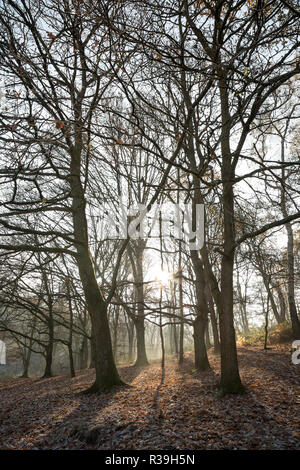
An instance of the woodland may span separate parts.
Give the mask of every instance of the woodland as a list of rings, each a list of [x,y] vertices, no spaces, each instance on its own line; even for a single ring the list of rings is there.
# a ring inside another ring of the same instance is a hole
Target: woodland
[[[0,0],[0,450],[26,450],[123,450],[300,450],[300,216],[299,1],[291,0]]]

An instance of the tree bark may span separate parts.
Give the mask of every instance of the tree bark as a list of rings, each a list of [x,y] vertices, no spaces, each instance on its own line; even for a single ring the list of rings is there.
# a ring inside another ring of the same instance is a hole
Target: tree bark
[[[43,378],[47,378],[52,377],[52,368],[53,356],[54,338],[54,334],[53,315],[52,308],[51,306],[49,310],[48,327],[48,343],[46,347],[46,353],[45,358],[46,362],[44,371]]]
[[[71,295],[70,282],[69,277],[68,279],[67,277],[66,282],[68,301],[70,320],[69,330],[68,351],[69,355],[70,373],[71,377],[75,377],[76,373],[75,372],[74,362],[73,349],[73,322],[74,318],[73,315],[73,311]]]
[[[148,361],[147,357],[145,339],[145,322],[144,301],[143,268],[143,254],[145,246],[144,240],[137,240],[135,248],[129,248],[129,254],[131,262],[135,284],[135,295],[137,307],[137,314],[134,319],[134,323],[136,331],[137,357],[136,358],[135,366],[144,366],[148,365]]]
[[[226,77],[220,71],[219,85],[221,105],[222,124],[221,139],[222,163],[223,199],[223,211],[224,241],[221,268],[221,297],[222,309],[220,313],[221,362],[221,370],[220,393],[222,395],[229,393],[240,393],[244,391],[239,374],[235,334],[233,316],[233,275],[235,244],[234,195],[233,191],[234,169],[230,147],[230,119],[228,95],[228,85],[226,81]]]
[[[206,330],[205,325],[200,316],[197,316],[193,324],[193,329],[194,345],[195,365],[195,369],[200,370],[206,370],[210,368],[207,356],[205,341],[205,332]]]
[[[205,339],[206,349],[209,350],[212,346],[210,339],[209,328],[209,320],[208,318],[207,325],[205,331]]]
[[[88,341],[87,337],[83,337],[79,353],[79,369],[87,369],[88,365]]]
[[[183,300],[183,293],[181,263],[181,259],[180,257],[179,264],[179,276],[178,280],[179,286],[179,295],[180,315],[179,336],[179,349],[178,364],[182,364],[184,360],[184,321]],[[181,250],[178,252],[181,253]]]
[[[69,343],[68,347],[69,357],[70,371],[70,375],[71,377],[75,377],[76,376],[74,364],[74,359],[72,347],[72,344]]]
[[[128,316],[126,324],[128,336],[128,362],[132,362],[133,361],[134,351],[134,329],[135,327],[133,322],[130,318],[129,316]]]
[[[89,314],[91,319],[94,344],[94,355],[96,376],[94,384],[86,392],[101,392],[111,390],[114,386],[123,384],[116,367],[113,354],[108,320],[107,315],[107,307],[97,282],[91,255],[89,249],[88,232],[85,208],[84,188],[82,186],[80,176],[81,162],[81,146],[77,144],[73,147],[71,154],[70,182],[71,188],[74,235],[75,236],[77,252],[77,264]]]
[[[95,348],[94,343],[93,334],[91,335],[90,344],[90,360],[89,369],[94,369],[95,367]]]
[[[285,322],[286,318],[286,304],[285,300],[284,295],[280,286],[279,284],[277,287],[276,285],[276,289],[279,302],[280,310],[280,323],[281,323]]]
[[[34,316],[33,323],[31,330],[30,336],[29,343],[28,347],[25,347],[24,351],[23,360],[23,372],[21,377],[24,378],[28,378],[29,376],[29,372],[30,360],[31,358],[33,341],[37,318],[38,317]]]
[[[173,333],[173,340],[175,352],[176,356],[177,356],[179,351],[178,346],[178,341],[177,326],[178,325],[174,324],[172,329]]]
[[[214,304],[212,296],[210,289],[209,281],[205,275],[206,287],[206,291],[205,291],[209,309],[210,317],[212,328],[213,335],[214,351],[215,355],[220,353],[220,341],[218,327]],[[205,272],[205,267],[204,270]]]
[[[136,332],[137,357],[136,358],[135,366],[139,366],[137,367],[148,365],[148,361],[146,353],[145,340],[145,331],[144,318],[140,317],[142,318],[139,318],[134,321]]]
[[[29,368],[31,355],[31,351],[32,350],[29,349],[25,350],[23,360],[23,372],[21,377],[24,378],[28,378],[29,376]]]
[[[205,341],[205,336],[208,320],[208,310],[207,301],[205,295],[205,280],[203,267],[197,251],[192,250],[190,251],[193,265],[194,272],[196,277],[196,289],[197,311],[197,315],[193,324],[194,330],[195,363],[195,369],[206,370],[210,368]]]
[[[261,271],[261,272],[263,279],[264,284],[270,301],[273,313],[277,323],[280,324],[282,321],[281,316],[278,310],[274,296],[270,286],[270,275],[268,275],[264,272]]]
[[[300,322],[297,311],[295,300],[295,286],[294,263],[294,239],[292,226],[290,222],[285,223],[286,228],[288,241],[287,246],[287,254],[288,276],[288,299],[289,309],[294,339],[300,339]],[[282,169],[282,178],[281,201],[281,207],[283,216],[286,218],[288,215],[286,200],[285,187],[285,171],[283,166]],[[285,161],[285,139],[286,138],[282,137],[281,142],[281,159],[284,164]]]
[[[52,336],[49,336],[49,341],[46,348],[45,362],[46,360],[45,368],[43,376],[43,378],[48,378],[52,377],[52,371],[53,351],[53,340]]]

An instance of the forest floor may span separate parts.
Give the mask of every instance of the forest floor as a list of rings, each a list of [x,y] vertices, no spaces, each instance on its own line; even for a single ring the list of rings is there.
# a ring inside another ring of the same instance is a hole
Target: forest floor
[[[230,395],[218,399],[217,391],[220,369],[220,358],[212,353],[209,356],[212,369],[206,372],[193,372],[192,354],[188,354],[183,365],[179,368],[175,359],[168,359],[163,375],[158,361],[146,367],[123,366],[119,368],[121,376],[133,386],[129,388],[120,387],[110,394],[84,395],[77,393],[88,387],[93,380],[93,371],[80,371],[77,377],[57,376],[49,379],[23,378],[10,379],[0,383],[0,449],[149,449],[153,450],[174,449],[300,449],[300,366],[292,364],[288,345],[274,345],[271,350],[264,351],[258,347],[243,347],[238,350],[241,376],[248,392],[243,395]]]

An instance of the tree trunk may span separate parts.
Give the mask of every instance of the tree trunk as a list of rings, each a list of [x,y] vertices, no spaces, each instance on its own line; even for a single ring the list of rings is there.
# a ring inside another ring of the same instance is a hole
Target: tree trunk
[[[194,271],[196,278],[197,317],[194,322],[194,334],[195,356],[195,367],[204,370],[210,367],[208,360],[205,342],[205,331],[207,326],[208,316],[208,311],[207,300],[205,296],[205,276],[202,264],[199,255],[198,250],[192,249],[190,251]],[[190,120],[188,125],[189,131],[186,148],[186,155],[194,172],[198,171],[195,156],[194,136],[195,132],[192,119]],[[196,210],[197,204],[203,204],[203,199],[199,179],[193,174],[193,188],[194,186],[192,201],[193,208],[192,215],[192,228],[194,231],[197,226],[196,215],[197,211]],[[193,107],[190,95],[189,95],[185,72],[182,70],[181,77],[181,84],[184,91],[184,99],[186,107],[189,112],[193,112]],[[179,247],[179,264],[181,269],[181,241]],[[177,175],[178,183],[180,180],[179,169]],[[179,191],[178,196],[177,202],[179,202]]]
[[[71,377],[75,377],[76,375],[75,373],[74,360],[72,346],[72,344],[69,344],[68,347],[69,357],[70,371],[70,375]]]
[[[128,336],[128,362],[133,362],[134,352],[134,324],[132,320],[128,317],[128,322],[126,323]]]
[[[184,320],[183,301],[183,297],[182,278],[181,265],[179,265],[180,267],[180,276],[178,280],[179,284],[179,294],[180,314],[179,337],[179,352],[178,363],[182,365],[184,358]]]
[[[294,274],[294,263],[293,240],[293,231],[290,223],[286,223],[286,228],[288,235],[288,245],[287,249],[288,265],[288,297],[289,311],[292,325],[293,335],[294,339],[300,339],[300,323],[297,311],[295,300]]]
[[[90,345],[90,360],[89,369],[94,369],[95,367],[95,348],[94,343],[93,334],[91,334]]]
[[[43,378],[47,378],[52,377],[52,371],[53,353],[54,339],[54,335],[53,314],[52,309],[51,306],[49,311],[48,328],[48,343],[46,349],[46,354],[45,358],[46,362]]]
[[[116,367],[113,355],[109,325],[107,315],[107,307],[97,282],[91,255],[89,249],[88,234],[88,230],[85,209],[85,196],[80,177],[81,165],[81,144],[76,144],[73,148],[71,154],[70,182],[71,186],[73,223],[77,252],[76,260],[88,310],[91,319],[93,339],[94,339],[95,367],[96,376],[94,384],[86,392],[101,392],[111,390],[114,386],[123,384]],[[78,135],[82,131],[78,128]]]
[[[222,263],[221,286],[221,295],[223,303],[223,308],[220,317],[221,354],[221,375],[220,390],[221,394],[234,393],[241,393],[243,389],[239,374],[238,365],[235,333],[233,321],[233,262],[234,258],[229,253],[223,256]]]
[[[220,74],[219,85],[221,104],[222,123],[221,142],[222,159],[223,203],[224,249],[222,256],[221,273],[221,300],[222,308],[220,318],[221,360],[221,370],[220,393],[222,395],[229,393],[240,393],[244,391],[239,374],[235,334],[233,316],[233,277],[235,233],[234,206],[234,196],[232,183],[235,175],[230,148],[230,124],[231,120],[229,111],[228,90],[228,86],[225,75]]]
[[[119,311],[117,311],[113,317],[112,319],[113,329],[113,336],[112,334],[113,339],[112,342],[113,352],[115,360],[117,360],[118,339],[118,333],[119,315]]]
[[[130,362],[130,364],[133,360],[133,343],[134,335],[131,333],[128,337],[128,362]]]
[[[49,342],[46,349],[46,354],[45,359],[46,361],[45,368],[43,376],[43,378],[47,378],[52,377],[52,370],[53,352],[53,343],[52,339],[49,338]]]
[[[281,323],[285,322],[286,318],[286,304],[282,290],[280,286],[278,285],[276,288],[277,293],[279,302],[280,310],[280,323]]]
[[[270,286],[270,275],[267,275],[265,272],[261,271],[261,272],[263,279],[264,284],[270,301],[273,313],[277,323],[280,324],[281,322],[281,317],[278,310],[273,293]]]
[[[205,331],[205,340],[206,348],[207,350],[211,348],[212,346],[210,339],[209,328],[209,321],[208,319],[207,324]]]
[[[98,392],[109,391],[116,385],[120,385],[123,383],[119,376],[115,363],[113,354],[107,314],[107,307],[100,292],[96,279],[90,255],[86,252],[78,256],[78,263],[80,276],[85,294],[92,325],[94,353],[94,365],[96,373],[96,378],[94,384],[86,392]],[[80,253],[81,249],[79,246],[78,250]]]
[[[179,350],[178,363],[182,365],[184,358],[184,320],[183,297],[183,288],[182,281],[183,283],[182,268],[182,247],[181,240],[179,240],[179,255],[178,264],[179,262],[178,272],[179,276],[178,277],[179,302],[180,310],[180,314],[179,337]],[[178,182],[179,180],[179,170],[178,172]],[[179,198],[179,193],[178,196]]]
[[[146,356],[145,337],[145,333],[144,318],[139,318],[134,321],[136,332],[137,357],[136,358],[135,366],[143,366],[148,365],[147,354]]]
[[[88,341],[87,337],[83,337],[79,353],[79,369],[87,369],[88,365]]]
[[[29,374],[29,369],[31,354],[31,350],[27,348],[27,350],[25,350],[23,360],[23,372],[21,377],[24,378],[28,378]]]
[[[67,292],[69,309],[70,321],[69,330],[69,334],[68,349],[69,355],[70,373],[71,377],[75,377],[75,370],[74,363],[73,350],[72,345],[73,347],[73,321],[74,321],[72,304],[71,293],[70,279],[68,277],[66,280]]]
[[[289,221],[288,223],[284,224],[286,228],[288,241],[287,246],[287,254],[288,276],[288,298],[289,310],[291,321],[294,339],[300,339],[300,322],[297,311],[295,300],[295,287],[294,264],[294,241],[292,225]],[[283,166],[282,169],[282,178],[281,201],[281,207],[283,216],[287,218],[288,214],[286,201],[285,186],[285,171]],[[285,161],[285,137],[282,137],[281,142],[281,159],[284,164]]]
[[[193,265],[194,272],[196,277],[196,288],[197,310],[197,316],[193,324],[194,330],[195,363],[195,369],[206,370],[210,368],[207,353],[205,341],[205,334],[208,322],[208,311],[207,300],[205,296],[205,280],[203,267],[197,251],[193,250],[190,251]]]
[[[209,282],[209,280],[205,275],[205,281],[206,289],[205,291],[209,308],[211,322],[213,335],[214,351],[215,355],[220,353],[220,341],[218,327],[214,304],[213,299],[211,293]]]
[[[170,353],[173,354],[178,354],[178,350],[177,339],[176,329],[175,318],[173,324],[172,320],[169,326],[169,333],[170,349]],[[170,309],[170,313],[172,314],[172,309]]]
[[[249,326],[247,314],[247,303],[246,289],[245,287],[245,292],[244,296],[243,294],[239,278],[239,271],[238,269],[236,270],[237,274],[237,287],[238,299],[240,307],[240,312],[243,328],[243,332],[247,334],[249,333]]]
[[[207,357],[207,353],[205,343],[205,335],[206,327],[203,321],[200,316],[197,316],[193,324],[194,334],[193,333],[194,341],[195,368],[199,370],[206,370],[210,368],[209,362]]]
[[[267,350],[268,333],[269,317],[269,296],[268,294],[267,302],[267,306],[265,314],[265,331],[264,346],[264,350]]]
[[[34,335],[36,324],[37,318],[38,317],[34,316],[33,324],[31,330],[30,338],[28,347],[25,346],[25,348],[23,358],[23,373],[21,377],[24,378],[28,378],[29,374],[29,369],[31,356],[32,352],[31,347],[32,349]]]
[[[143,254],[145,246],[144,240],[137,240],[137,244],[134,251],[132,248],[129,252],[133,272],[133,276],[135,281],[135,295],[137,307],[137,314],[134,320],[136,331],[137,355],[136,359],[135,366],[144,366],[148,365],[148,361],[146,352],[145,337],[145,322],[144,318],[145,314],[144,310],[144,306],[143,263]]]
[[[208,277],[212,295],[216,305],[219,318],[220,339],[221,369],[220,394],[233,393],[243,393],[244,389],[240,379],[238,367],[236,344],[235,333],[233,321],[233,264],[234,260],[233,243],[234,235],[232,231],[234,222],[233,215],[233,192],[230,184],[229,195],[224,200],[232,209],[228,211],[224,203],[224,224],[226,228],[224,226],[224,248],[228,247],[229,255],[223,254],[221,270],[221,292],[219,288],[217,280],[213,272],[208,257],[205,245],[201,250],[201,256],[203,260],[206,276]]]
[[[159,328],[160,334],[161,350],[162,354],[161,359],[161,366],[162,370],[164,369],[165,365],[165,349],[164,336],[162,324],[162,316],[160,312],[160,323]],[[161,313],[161,308],[160,311]],[[161,299],[161,296],[160,297]]]
[[[175,323],[173,326],[173,339],[174,345],[175,353],[177,356],[179,351],[178,347],[177,326]]]

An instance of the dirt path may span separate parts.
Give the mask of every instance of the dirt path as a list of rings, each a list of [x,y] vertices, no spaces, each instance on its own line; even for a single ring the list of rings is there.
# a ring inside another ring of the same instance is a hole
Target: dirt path
[[[125,380],[132,384],[132,388],[118,388],[115,393],[87,396],[76,393],[87,388],[93,379],[93,371],[82,372],[75,378],[61,376],[48,379],[15,379],[0,383],[0,449],[225,449],[300,449],[300,367],[291,364],[290,355],[286,347],[275,347],[267,353],[257,348],[239,348],[239,359],[242,378],[247,388],[247,394],[240,396],[229,396],[218,399],[216,386],[219,376],[219,358],[211,354],[210,359],[213,369],[206,372],[193,372],[193,362],[189,356],[180,369],[174,359],[167,362],[163,384],[160,366],[157,362],[145,368],[121,367],[120,371]]]

